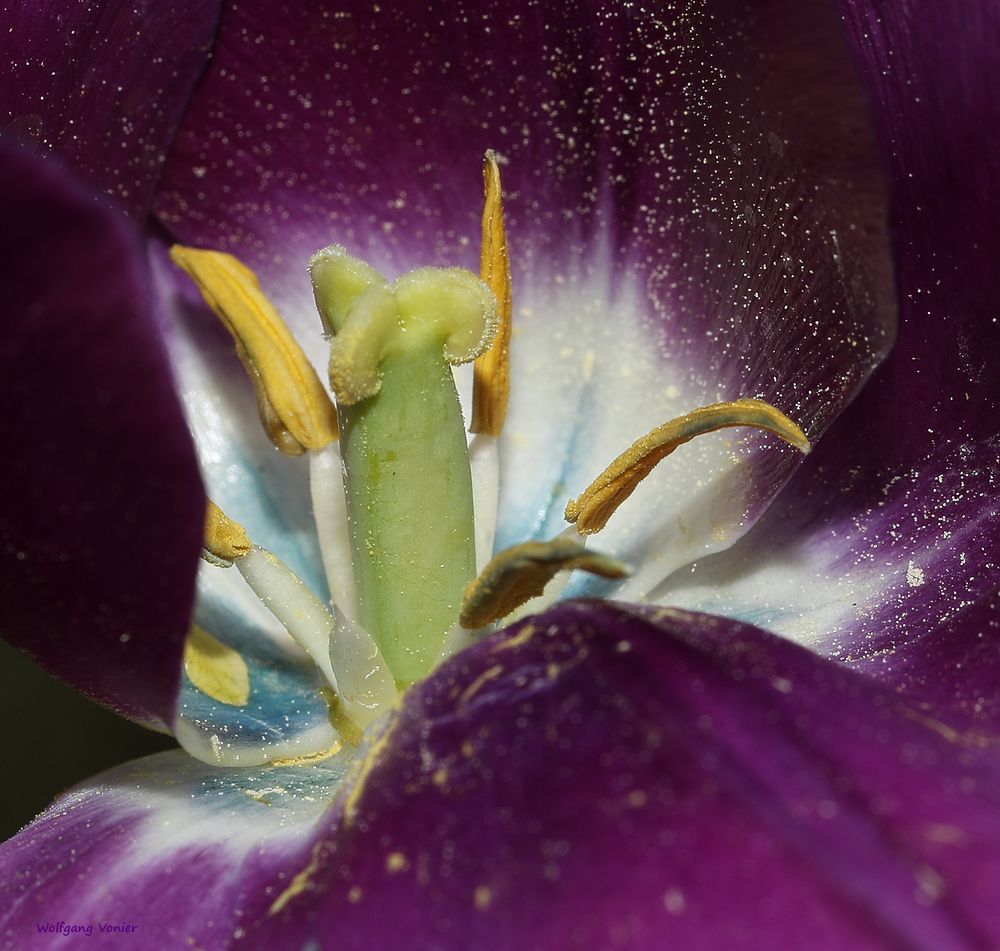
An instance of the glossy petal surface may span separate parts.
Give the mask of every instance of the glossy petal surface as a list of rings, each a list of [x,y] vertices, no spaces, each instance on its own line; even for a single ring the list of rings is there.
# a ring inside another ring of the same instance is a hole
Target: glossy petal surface
[[[4,29],[0,37],[0,57],[6,66],[0,76],[0,131],[63,157],[97,190],[111,195],[138,220],[144,220],[167,150],[188,97],[205,62],[217,22],[218,0],[180,0],[168,3],[149,3],[138,0],[104,0],[67,3],[56,0],[33,0],[29,3],[8,0],[0,5]]]
[[[301,853],[302,887],[246,937],[250,944],[290,939],[348,945],[359,935],[379,946],[408,945],[417,933],[424,948],[664,947],[969,948],[988,945],[1000,932],[994,897],[1000,884],[996,811],[1000,801],[997,757],[987,738],[956,733],[850,672],[757,629],[701,615],[627,609],[590,602],[561,606],[473,649],[408,694],[362,783],[333,807],[325,833]]]
[[[888,346],[892,333],[883,201],[863,101],[838,25],[824,4],[768,0],[748,18],[743,4],[681,3],[669,9],[606,3],[507,4],[489,11],[478,4],[348,4],[334,11],[306,4],[241,4],[225,13],[213,62],[191,105],[156,202],[160,220],[183,241],[233,250],[249,258],[318,362],[323,353],[303,263],[314,250],[336,239],[391,275],[420,264],[476,264],[481,198],[478,170],[485,147],[504,156],[517,311],[511,415],[505,444],[499,547],[558,531],[562,505],[636,436],[697,404],[750,395],[772,399],[816,437],[850,398]],[[658,574],[735,539],[794,468],[798,457],[759,440],[719,437],[690,448],[618,517],[604,546]]]
[[[116,212],[99,204],[58,166],[4,147],[1,193],[4,220],[19,224],[5,229],[0,249],[6,302],[0,346],[0,389],[3,393],[5,462],[0,469],[0,626],[4,637],[89,696],[132,718],[161,725],[171,722],[200,546],[203,497],[191,442],[173,389],[173,381],[150,312],[153,305],[138,243]]]
[[[101,775],[67,793],[29,827],[0,848],[0,940],[5,948],[30,949],[66,946],[79,942],[96,948],[225,948],[240,936],[244,923],[264,913],[274,897],[262,887],[282,875],[300,842],[323,813],[347,766],[336,759],[308,769],[222,769],[201,764],[179,751],[147,757]],[[91,926],[92,934],[58,933],[60,927]],[[132,926],[131,932],[100,931],[101,924]]]
[[[767,516],[737,547],[675,576],[655,593],[658,600],[744,618],[860,665],[887,680],[942,698],[944,683],[954,686],[966,712],[976,715],[994,707],[989,673],[1000,657],[994,608],[1000,539],[1000,415],[1000,331],[996,269],[1000,248],[995,181],[1000,174],[999,152],[988,145],[1000,135],[1000,107],[985,78],[991,72],[1000,15],[994,3],[969,3],[958,18],[942,10],[922,11],[907,3],[869,4],[845,0],[844,17],[868,83],[891,176],[892,212],[901,304],[900,340],[891,356]]]

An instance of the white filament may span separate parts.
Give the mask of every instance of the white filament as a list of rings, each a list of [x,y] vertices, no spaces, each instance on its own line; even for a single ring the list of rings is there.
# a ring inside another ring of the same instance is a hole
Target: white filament
[[[499,488],[499,464],[498,441],[496,437],[485,433],[474,434],[469,446],[469,455],[474,501],[474,523],[477,573],[482,571],[492,556],[497,521]]]
[[[472,630],[466,629],[457,623],[446,633],[440,657],[442,663],[465,648],[470,646],[486,634],[487,629]]]
[[[332,600],[338,612],[352,622],[358,619],[357,595],[352,563],[341,455],[337,443],[332,443],[322,449],[309,453],[311,497],[321,556]]]
[[[293,638],[311,657],[339,697],[347,717],[363,728],[383,712],[396,695],[395,683],[376,644],[365,630],[342,615],[336,618],[317,596],[273,553],[255,546],[248,554],[234,561],[250,587]]]

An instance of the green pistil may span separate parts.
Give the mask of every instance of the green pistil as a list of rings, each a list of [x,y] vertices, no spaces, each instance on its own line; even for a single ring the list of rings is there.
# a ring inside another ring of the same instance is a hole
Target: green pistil
[[[395,356],[384,360],[382,385],[377,395],[341,410],[342,448],[348,494],[348,513],[362,624],[372,632],[397,680],[412,682],[427,673],[439,655],[444,634],[457,620],[465,586],[475,575],[474,516],[471,481],[462,416],[450,368],[437,347]]]
[[[463,417],[449,363],[470,361],[489,344],[496,311],[492,292],[466,271],[423,269],[406,276],[390,287],[377,273],[334,247],[314,257],[311,271],[324,324],[335,333],[331,357],[331,381],[338,398],[351,545],[361,624],[373,635],[397,681],[406,685],[428,674],[439,658],[445,635],[457,622],[465,587],[476,574],[472,486]]]

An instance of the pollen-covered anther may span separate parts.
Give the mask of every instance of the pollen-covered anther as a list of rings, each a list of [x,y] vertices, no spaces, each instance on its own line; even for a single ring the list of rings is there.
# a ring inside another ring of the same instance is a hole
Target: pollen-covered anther
[[[744,399],[705,406],[656,428],[638,440],[607,467],[578,498],[568,504],[565,511],[565,520],[576,524],[578,531],[585,536],[602,530],[612,515],[656,465],[680,446],[698,436],[725,428],[748,427],[770,432],[805,453],[810,451],[810,442],[799,426],[779,410],[767,403],[756,399]]]
[[[598,552],[590,551],[575,541],[563,537],[546,542],[533,541],[516,545],[496,555],[466,589],[459,619],[461,626],[470,630],[483,627],[507,616],[534,597],[541,595],[551,579],[561,571],[581,570],[607,578],[615,579],[627,576],[631,570],[624,563]]]
[[[235,560],[248,554],[252,548],[252,542],[243,526],[229,518],[214,502],[208,501],[205,523],[203,557],[214,564],[224,567],[231,567]]]
[[[497,300],[498,314],[497,330],[492,345],[475,360],[470,432],[497,436],[501,433],[508,406],[510,386],[510,345],[512,321],[512,286],[499,165],[495,153],[491,150],[486,153],[484,164],[485,196],[482,223],[480,277],[492,290]]]
[[[316,372],[274,306],[265,295],[255,274],[232,255],[180,246],[171,248],[171,257],[194,281],[205,300],[233,336],[238,354],[255,388],[260,418],[266,432],[276,447],[287,454],[296,455],[308,450],[319,450],[338,438],[337,411]]]
[[[316,300],[325,329],[333,335],[329,368],[331,385],[340,405],[353,405],[376,394],[381,386],[383,361],[393,356],[425,350],[439,352],[448,363],[455,365],[472,361],[491,345],[497,330],[497,300],[490,287],[470,272],[461,268],[420,268],[405,275],[391,285],[369,265],[348,255],[341,246],[334,245],[317,253],[310,262]]]

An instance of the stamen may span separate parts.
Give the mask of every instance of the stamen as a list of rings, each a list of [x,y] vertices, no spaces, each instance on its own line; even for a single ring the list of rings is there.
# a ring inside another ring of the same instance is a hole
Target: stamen
[[[584,535],[596,533],[604,527],[611,516],[658,463],[680,446],[698,436],[725,428],[746,426],[771,432],[806,454],[810,451],[810,443],[800,427],[779,410],[767,403],[756,399],[744,399],[733,402],[718,403],[703,407],[658,427],[637,441],[609,465],[576,500],[570,501],[565,510],[566,520],[577,525],[578,531]]]
[[[494,151],[488,150],[484,162],[485,199],[483,212],[480,277],[492,290],[497,300],[498,318],[497,332],[490,349],[476,359],[474,367],[471,432],[497,436],[501,433],[507,410],[510,386],[510,344],[512,321],[512,287],[499,166]]]
[[[376,643],[365,630],[340,613],[336,617],[296,574],[273,553],[254,545],[243,527],[227,517],[217,505],[209,501],[206,523],[205,553],[212,562],[228,568],[235,564],[249,586],[295,641],[308,653],[338,696],[344,713],[362,728],[381,713],[396,696],[395,683]],[[192,651],[202,648],[207,642],[192,635],[187,644]],[[203,650],[193,656],[196,663],[202,655],[213,658],[220,652]],[[207,693],[216,697],[189,672],[192,680]]]
[[[242,525],[228,518],[222,510],[210,499],[207,505],[204,538],[204,547],[203,556],[212,563],[224,567],[231,567],[234,560],[248,553],[252,545],[250,539]]]
[[[513,546],[494,557],[479,576],[467,586],[459,620],[461,626],[468,629],[480,628],[505,617],[536,596],[541,595],[549,581],[559,572],[578,569],[607,578],[621,578],[629,574],[628,565],[603,554],[589,551],[583,546],[569,539],[560,537],[548,542],[528,542]]]
[[[190,679],[199,690],[221,703],[241,707],[248,703],[250,692],[249,672],[246,662],[238,652],[220,641],[199,626],[193,625],[185,643],[183,659],[185,671]]]
[[[290,455],[323,448],[338,437],[337,415],[331,400],[312,366],[274,307],[262,291],[256,275],[232,255],[180,246],[171,248],[171,258],[191,276],[209,305],[233,336],[238,354],[254,384],[261,421],[269,437],[278,449]]]

